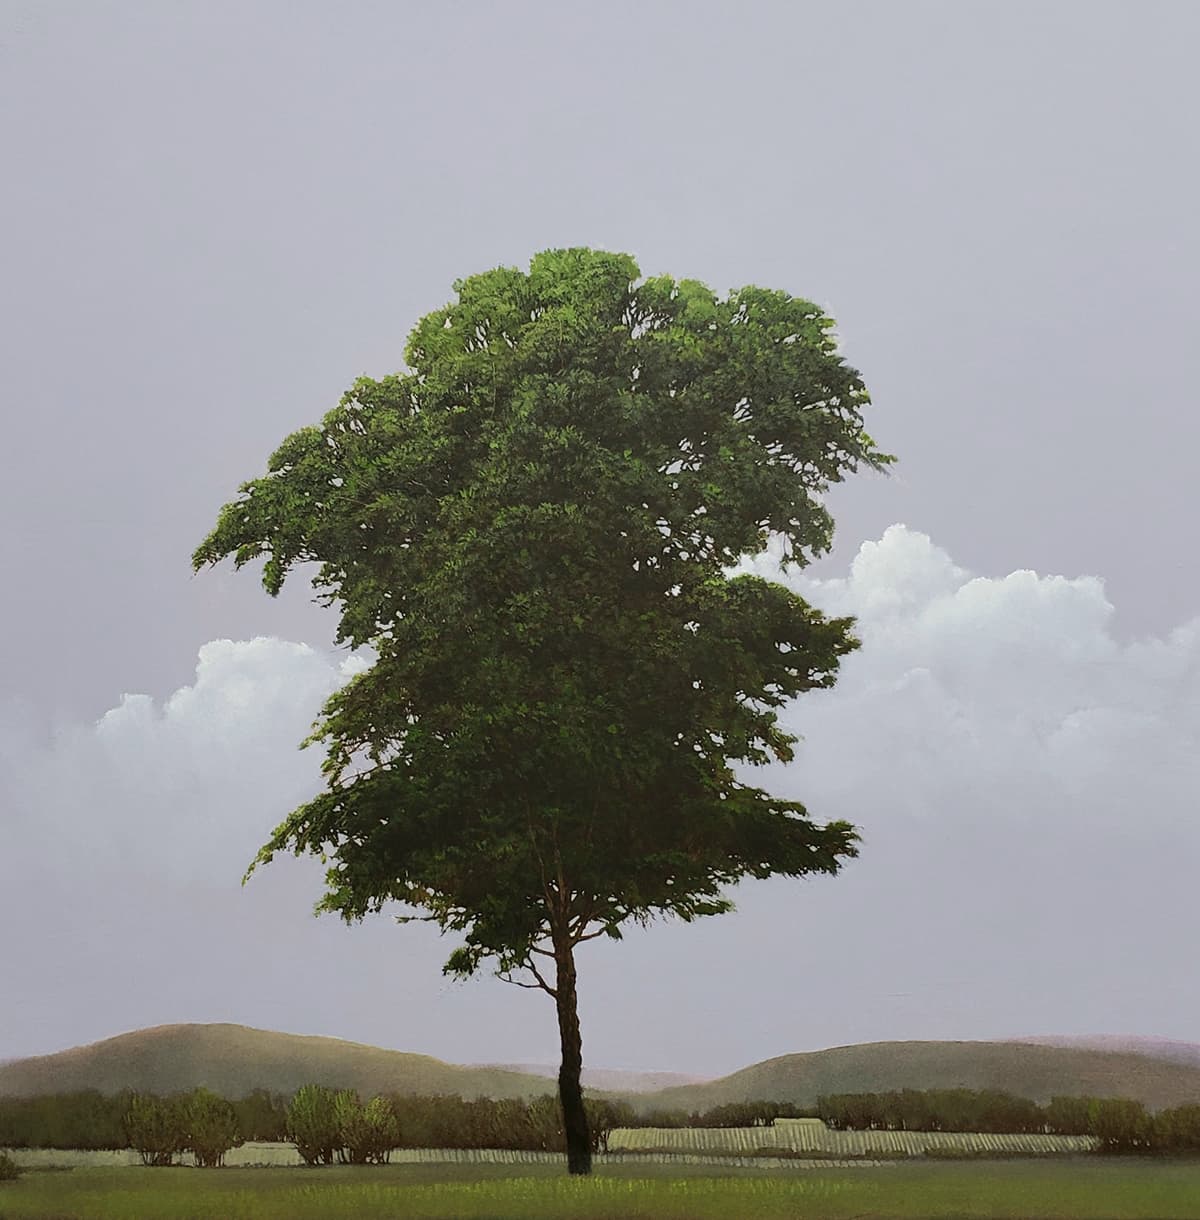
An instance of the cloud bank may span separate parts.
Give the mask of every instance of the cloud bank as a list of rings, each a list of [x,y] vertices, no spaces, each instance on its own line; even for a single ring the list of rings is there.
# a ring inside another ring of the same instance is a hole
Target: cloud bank
[[[834,879],[753,883],[737,888],[738,914],[689,926],[665,924],[580,951],[585,1057],[592,1065],[721,1073],[773,1055],[856,1041],[1124,1031],[1199,1040],[1200,982],[1190,968],[1198,922],[1191,896],[1200,859],[1200,615],[1161,638],[1117,645],[1107,627],[1113,611],[1096,576],[972,576],[923,534],[896,524],[860,549],[844,579],[820,580],[779,568],[777,548],[738,568],[783,581],[828,614],[854,614],[862,647],[844,661],[836,688],[803,696],[780,717],[802,740],[792,765],[742,769],[744,780],[804,802],[816,818],[846,817],[863,830],[862,855]],[[0,925],[6,929],[6,1006],[0,1018],[0,1058],[44,1052],[159,1022],[221,1020],[344,1037],[466,1061],[550,1061],[557,1041],[549,999],[490,980],[450,985],[438,972],[451,945],[426,926],[395,927],[384,915],[353,929],[310,913],[320,891],[320,862],[280,859],[240,887],[242,873],[275,824],[322,787],[320,747],[297,750],[326,697],[369,661],[278,639],[214,640],[200,647],[194,682],[161,700],[130,693],[95,723],[60,725],[49,742],[35,738],[20,707],[0,718],[5,850],[0,855]]]

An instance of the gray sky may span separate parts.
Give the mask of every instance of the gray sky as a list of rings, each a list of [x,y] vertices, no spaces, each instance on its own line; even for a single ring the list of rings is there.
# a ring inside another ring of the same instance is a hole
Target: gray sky
[[[838,526],[834,552],[794,581],[823,610],[857,614],[864,642],[833,691],[803,697],[787,719],[806,739],[793,765],[743,775],[864,829],[864,854],[840,878],[741,886],[738,914],[584,945],[579,958],[585,1060],[593,1065],[721,1073],[773,1055],[865,1040],[1123,1032],[1200,1040],[1194,884],[1200,857],[1200,575],[1194,539],[1200,430],[1185,400],[1199,380],[1195,5],[1139,3],[520,3],[516,4],[0,2],[0,321],[3,328],[0,567],[7,585],[0,639],[0,928],[5,928],[0,1057],[46,1052],[155,1023],[218,1020],[349,1038],[460,1061],[553,1061],[558,1045],[550,1000],[491,980],[451,985],[438,971],[451,945],[427,928],[312,919],[320,865],[285,858],[239,889],[242,869],[276,823],[321,787],[318,752],[295,749],[351,658],[331,648],[337,612],[312,606],[307,568],[273,602],[251,568],[190,572],[190,552],[287,433],[320,419],[357,375],[397,371],[411,325],[450,299],[452,280],[556,246],[585,245],[633,253],[644,272],[783,289],[826,306],[875,399],[866,426],[898,466],[852,477],[828,498]]]

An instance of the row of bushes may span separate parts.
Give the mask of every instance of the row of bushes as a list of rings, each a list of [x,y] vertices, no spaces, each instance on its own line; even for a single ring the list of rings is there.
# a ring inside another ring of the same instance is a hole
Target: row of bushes
[[[1146,1151],[1187,1152],[1200,1151],[1200,1105],[1182,1106],[1150,1114],[1140,1102],[1122,1098],[1055,1097],[1045,1105],[999,1091],[948,1090],[908,1090],[880,1093],[826,1095],[817,1099],[817,1114],[831,1127],[838,1130],[887,1130],[1086,1135],[1097,1139],[1103,1152]]]
[[[204,1088],[166,1097],[125,1092],[107,1098],[95,1091],[24,1099],[0,1099],[0,1148],[135,1149],[145,1165],[168,1166],[189,1151],[200,1166],[221,1166],[228,1151],[248,1141],[291,1141],[307,1164],[386,1162],[392,1149],[423,1147],[527,1149],[566,1152],[558,1098],[548,1095],[528,1101],[481,1099],[470,1101],[454,1096],[377,1096],[364,1103],[355,1092],[308,1084],[289,1099],[260,1090],[238,1101],[229,1101]],[[615,1127],[635,1121],[630,1106],[585,1099],[594,1151],[607,1151],[608,1135]]]
[[[1042,1108],[1034,1101],[996,1090],[973,1091],[967,1089],[923,1090],[907,1090],[890,1092],[824,1095],[817,1098],[817,1115],[835,1130],[889,1130],[1006,1133],[1041,1133],[1047,1131],[1047,1118]]]
[[[463,1099],[455,1096],[378,1096],[363,1103],[354,1092],[308,1084],[290,1099],[260,1090],[233,1102],[204,1089],[164,1098],[126,1092],[106,1097],[95,1091],[25,1099],[0,1099],[0,1148],[136,1149],[146,1164],[168,1165],[189,1151],[200,1165],[220,1165],[227,1151],[248,1141],[290,1141],[309,1164],[386,1162],[391,1149],[426,1147],[566,1151],[559,1102],[551,1094],[530,1100]],[[1096,1137],[1103,1150],[1115,1152],[1200,1151],[1200,1106],[1183,1106],[1150,1115],[1140,1103],[1124,1099],[1057,1097],[1045,1106],[1002,1092],[958,1089],[822,1096],[813,1111],[777,1102],[732,1103],[705,1111],[655,1111],[637,1115],[628,1104],[586,1098],[593,1152],[607,1152],[609,1134],[617,1127],[740,1127],[773,1125],[776,1118],[820,1117],[833,1129],[1075,1134]]]
[[[191,1101],[194,1117],[185,1120],[186,1103],[182,1095],[170,1100],[179,1112],[171,1119],[169,1106],[156,1108],[129,1090],[110,1096],[90,1091],[31,1098],[0,1098],[0,1147],[102,1150],[131,1148],[128,1120],[133,1112],[139,1131],[151,1132],[156,1121],[164,1133],[158,1144],[170,1145],[166,1132],[178,1132],[189,1124],[217,1123],[212,1101]],[[454,1096],[390,1096],[386,1098],[399,1128],[396,1147],[498,1148],[559,1150],[562,1143],[558,1101],[550,1095],[530,1102],[481,1099],[470,1101]],[[706,1111],[656,1111],[638,1116],[628,1104],[586,1099],[595,1151],[606,1151],[608,1134],[614,1127],[736,1127],[772,1125],[776,1117],[801,1117],[808,1113],[786,1103],[758,1102],[726,1104]],[[235,1131],[238,1142],[287,1142],[290,1098],[258,1089],[241,1099],[223,1101],[233,1112],[232,1123],[223,1109],[221,1122]],[[185,1149],[181,1145],[172,1149],[172,1157]]]

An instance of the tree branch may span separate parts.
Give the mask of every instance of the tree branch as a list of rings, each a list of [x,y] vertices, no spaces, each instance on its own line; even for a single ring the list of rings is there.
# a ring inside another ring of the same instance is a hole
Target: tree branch
[[[522,988],[529,989],[542,989],[548,991],[551,995],[556,997],[556,992],[545,984],[544,980],[533,983],[523,982],[510,977],[508,973],[502,973],[497,976],[503,981]]]
[[[553,997],[557,998],[558,993],[556,988],[551,987],[530,960],[526,965],[544,990]]]

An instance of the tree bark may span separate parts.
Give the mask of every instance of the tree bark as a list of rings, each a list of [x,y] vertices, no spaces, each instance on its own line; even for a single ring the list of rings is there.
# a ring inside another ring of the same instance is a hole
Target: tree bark
[[[569,1174],[590,1175],[592,1167],[590,1136],[581,1087],[582,1043],[577,1007],[576,973],[572,946],[567,936],[556,937],[554,945],[557,975],[556,997],[561,1049],[561,1065],[558,1079],[566,1142]]]

